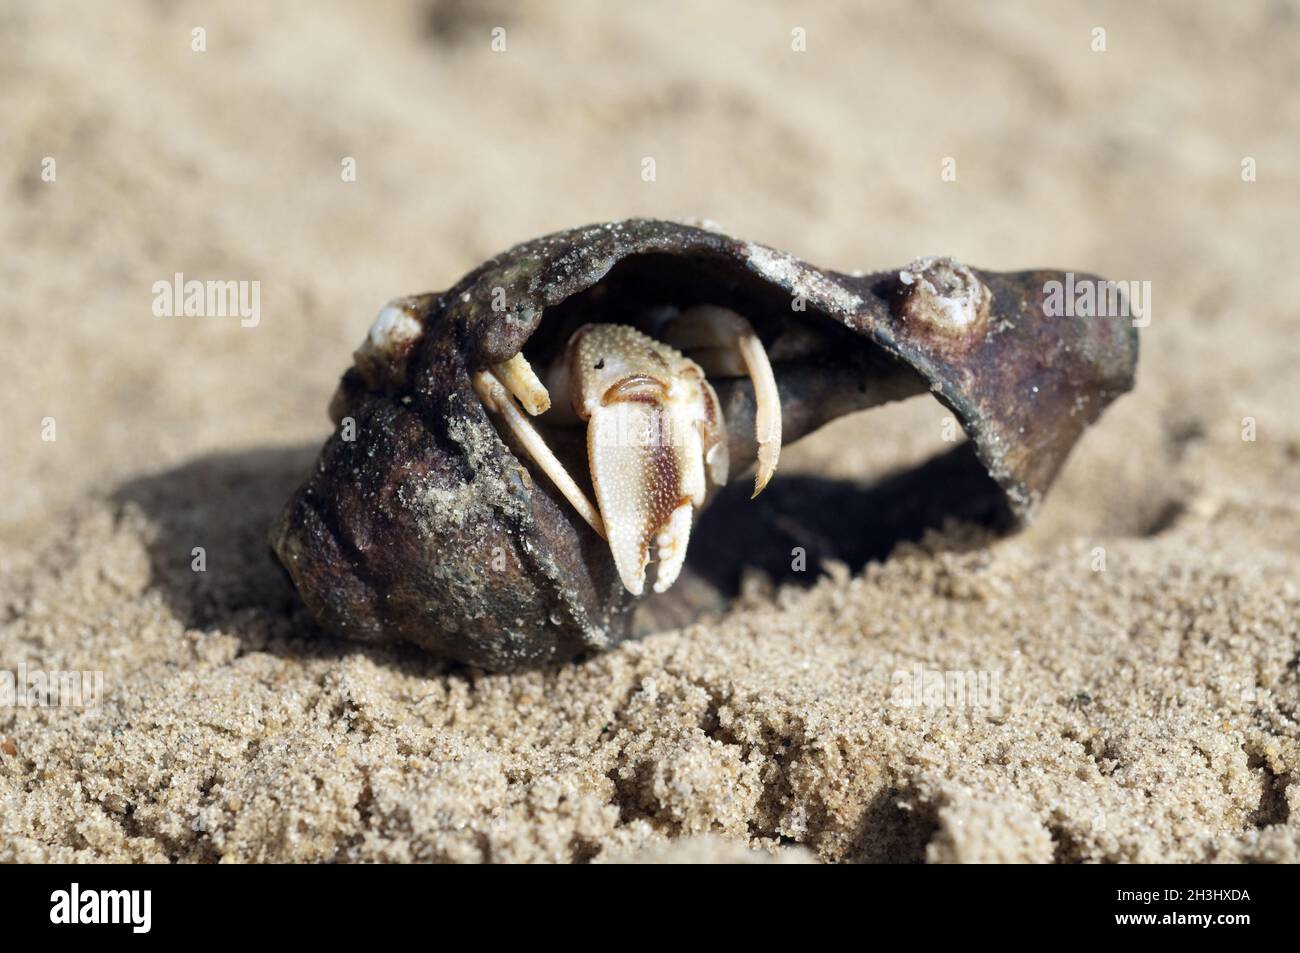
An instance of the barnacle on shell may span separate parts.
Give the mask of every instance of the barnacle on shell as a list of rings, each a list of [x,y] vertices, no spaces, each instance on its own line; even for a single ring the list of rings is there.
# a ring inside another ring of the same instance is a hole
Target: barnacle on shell
[[[543,664],[614,644],[628,636],[646,567],[660,557],[655,589],[667,589],[680,571],[692,523],[718,484],[756,464],[756,492],[775,470],[779,447],[846,413],[929,390],[960,420],[998,495],[1008,529],[1030,520],[1076,439],[1113,399],[1132,386],[1137,354],[1136,330],[1124,318],[1065,318],[1046,313],[1045,288],[1060,272],[996,273],[976,270],[949,258],[924,258],[896,270],[856,276],[821,270],[781,252],[712,231],[663,221],[634,220],[575,229],[524,243],[480,266],[449,291],[398,298],[381,311],[329,404],[336,427],[308,481],[294,494],[271,532],[272,547],[315,619],[329,632],[370,642],[408,641],[444,657],[496,669]],[[659,433],[651,444],[630,446],[625,433]]]

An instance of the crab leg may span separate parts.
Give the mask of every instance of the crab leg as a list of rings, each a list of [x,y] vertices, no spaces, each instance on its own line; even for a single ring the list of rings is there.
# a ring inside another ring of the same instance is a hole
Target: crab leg
[[[508,360],[493,366],[491,370],[494,375],[519,402],[530,416],[537,416],[550,410],[551,400],[548,390],[542,383],[523,354],[519,353]]]
[[[549,477],[559,491],[599,535],[605,537],[605,527],[600,513],[558,460],[516,402],[512,389],[499,376],[500,369],[511,362],[506,362],[475,374],[471,380],[476,393],[487,408],[501,415],[509,428],[542,471]],[[514,373],[506,372],[506,378],[518,384],[522,379],[517,364]],[[522,365],[532,374],[525,360]],[[517,355],[518,360],[523,361],[522,355]],[[549,395],[545,401],[549,407]],[[545,391],[538,381],[537,386]]]
[[[718,306],[704,305],[688,309],[670,322],[665,333],[676,347],[686,350],[704,366],[705,371],[718,376],[738,371],[733,355],[737,354],[753,383],[756,409],[755,428],[758,447],[758,462],[753,497],[757,496],[766,486],[775,472],[779,459],[782,439],[780,398],[774,374],[763,345],[749,322],[736,312]]]

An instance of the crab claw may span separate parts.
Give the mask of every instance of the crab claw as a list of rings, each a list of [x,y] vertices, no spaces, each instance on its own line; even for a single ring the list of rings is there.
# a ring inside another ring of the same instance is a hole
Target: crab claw
[[[594,488],[614,561],[625,587],[635,595],[642,595],[652,542],[658,547],[659,565],[653,590],[663,592],[675,581],[682,567],[690,534],[693,507],[703,503],[705,488],[703,455],[694,422],[655,391],[658,385],[642,385],[621,391],[611,402],[595,409],[588,424],[588,452]]]
[[[710,481],[721,484],[726,478],[726,449],[717,399],[700,368],[673,349],[629,327],[618,325],[589,325],[571,339],[569,361],[577,382],[575,410],[588,421],[588,460],[597,501],[613,559],[626,589],[634,595],[642,595],[653,545],[660,560],[653,590],[663,593],[678,577],[685,559],[694,507],[703,505]]]

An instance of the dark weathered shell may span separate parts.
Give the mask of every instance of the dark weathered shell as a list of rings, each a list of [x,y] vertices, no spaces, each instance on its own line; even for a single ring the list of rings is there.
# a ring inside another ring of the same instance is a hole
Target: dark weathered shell
[[[708,303],[730,306],[750,317],[770,350],[781,387],[787,442],[844,412],[929,388],[964,426],[982,463],[1003,492],[1009,525],[1029,520],[1082,430],[1133,383],[1138,337],[1128,318],[1056,318],[1045,313],[1045,286],[1063,273],[1040,271],[1003,274],[972,270],[949,259],[928,259],[899,270],[856,276],[819,270],[791,256],[709,230],[661,221],[635,220],[575,229],[522,244],[477,268],[447,292],[405,298],[405,312],[422,326],[422,335],[377,355],[363,353],[344,377],[331,411],[355,422],[355,439],[345,439],[341,427],[326,443],[312,477],[292,497],[271,534],[272,547],[322,628],[369,642],[409,641],[443,657],[494,668],[514,668],[565,659],[627,638],[632,610],[604,544],[554,491],[511,453],[471,389],[470,373],[528,349],[545,351],[579,319],[623,320],[648,308]],[[745,460],[747,387],[719,387],[733,440],[733,460]]]

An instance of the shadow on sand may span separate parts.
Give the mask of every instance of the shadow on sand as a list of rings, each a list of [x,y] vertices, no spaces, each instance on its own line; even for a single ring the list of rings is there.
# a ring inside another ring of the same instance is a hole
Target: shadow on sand
[[[222,631],[239,638],[245,651],[263,651],[295,657],[339,656],[360,652],[389,661],[404,662],[408,652],[379,650],[330,637],[315,626],[270,550],[266,536],[274,518],[313,465],[319,445],[209,455],[171,470],[125,482],[112,496],[117,503],[138,505],[154,528],[147,544],[153,582],[174,614],[187,628]],[[430,674],[430,660],[425,657],[415,663],[421,672]],[[197,548],[202,550],[204,571],[196,571]]]
[[[918,539],[926,529],[954,519],[997,529],[1007,525],[1006,502],[966,443],[920,467],[872,484],[795,475],[777,477],[757,500],[750,500],[746,480],[736,481],[704,512],[693,534],[683,580],[654,604],[640,630],[682,624],[705,610],[721,610],[738,592],[746,568],[760,569],[778,584],[813,585],[822,560],[839,560],[855,573],[869,561],[885,558],[900,541]],[[293,654],[340,653],[368,650],[327,637],[314,626],[269,549],[266,534],[277,513],[313,465],[319,447],[315,445],[211,455],[163,473],[138,478],[117,489],[115,500],[140,506],[155,528],[148,545],[154,583],[183,624],[196,629],[220,628],[239,636],[248,650],[276,650],[285,642]],[[202,547],[207,571],[195,572],[196,547]]]

